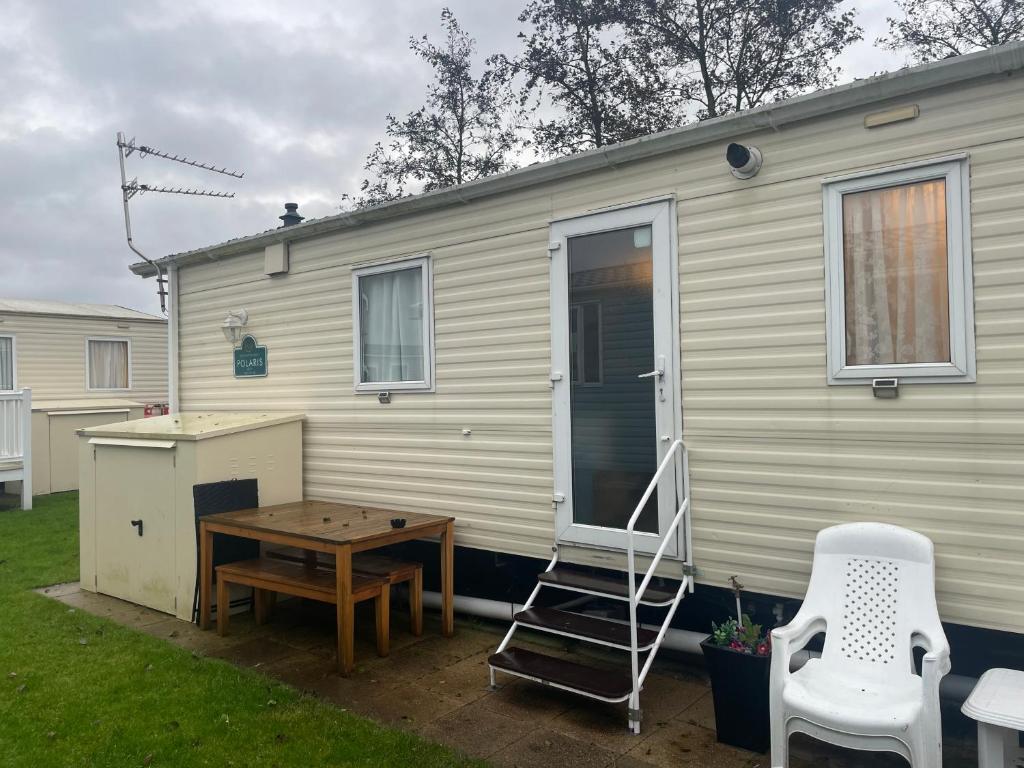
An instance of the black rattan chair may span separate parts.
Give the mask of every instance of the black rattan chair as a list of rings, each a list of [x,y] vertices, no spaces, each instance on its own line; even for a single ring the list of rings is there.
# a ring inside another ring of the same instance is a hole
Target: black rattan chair
[[[199,519],[207,515],[259,507],[258,484],[257,479],[244,479],[198,484],[193,486],[194,511],[196,520],[196,529],[197,575],[194,596],[192,616],[193,624],[198,621],[199,580],[201,573],[201,565],[199,561]],[[238,537],[221,534],[214,534],[214,567],[226,563],[257,558],[260,552],[259,542]]]

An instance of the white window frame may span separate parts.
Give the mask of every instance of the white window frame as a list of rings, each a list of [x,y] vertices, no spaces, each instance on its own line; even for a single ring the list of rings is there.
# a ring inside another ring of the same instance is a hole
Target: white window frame
[[[829,385],[862,384],[881,378],[896,378],[903,382],[927,383],[976,382],[976,372],[970,203],[970,172],[967,154],[958,154],[862,172],[823,180],[823,202],[826,288],[827,378]],[[843,195],[935,179],[945,179],[947,235],[947,265],[951,362],[877,365],[847,365],[844,264],[843,253]]]
[[[8,392],[17,391],[18,387],[18,372],[17,344],[16,335],[9,333],[0,333],[0,339],[10,339],[12,350],[12,384],[11,389],[5,389],[0,386],[0,392]]]
[[[133,388],[133,364],[132,341],[130,337],[101,336],[91,336],[86,338],[85,343],[85,386],[87,391],[94,392],[130,392]],[[127,346],[127,364],[128,384],[127,388],[116,388],[94,387],[90,386],[90,363],[89,346],[92,341],[101,342],[125,342]]]
[[[577,380],[572,380],[573,385],[585,387],[599,387],[604,385],[603,366],[604,359],[603,318],[602,302],[595,300],[584,300],[570,305],[570,311],[577,314],[577,332],[585,342],[585,331],[583,331],[585,306],[595,306],[597,310],[598,330],[598,377],[596,381],[586,382],[584,373],[586,358],[584,344],[577,345],[577,373],[584,377]]]
[[[432,263],[431,254],[418,254],[411,256],[352,268],[352,311],[353,333],[352,339],[353,359],[353,391],[358,394],[374,394],[382,392],[433,392],[435,379],[434,318]],[[421,269],[422,304],[424,313],[423,332],[423,368],[426,379],[421,381],[395,381],[361,382],[361,345],[359,280],[363,277],[394,271],[410,269],[417,267]]]

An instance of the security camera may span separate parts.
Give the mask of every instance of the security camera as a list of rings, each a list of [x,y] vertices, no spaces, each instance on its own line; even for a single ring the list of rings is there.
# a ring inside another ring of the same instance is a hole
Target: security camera
[[[726,158],[733,176],[739,179],[750,179],[758,173],[762,165],[762,156],[759,150],[753,146],[748,147],[737,143],[730,143],[727,148]]]

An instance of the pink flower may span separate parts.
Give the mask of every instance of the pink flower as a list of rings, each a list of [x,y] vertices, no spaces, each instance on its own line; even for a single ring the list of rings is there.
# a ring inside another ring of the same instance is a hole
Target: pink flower
[[[767,656],[770,652],[770,648],[768,642],[762,642],[757,645],[756,651],[757,655],[762,656]]]

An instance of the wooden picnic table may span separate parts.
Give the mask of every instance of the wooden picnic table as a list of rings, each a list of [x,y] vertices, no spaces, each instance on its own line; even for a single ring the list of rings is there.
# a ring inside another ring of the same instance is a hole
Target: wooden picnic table
[[[317,552],[333,554],[336,559],[338,654],[339,672],[349,675],[354,667],[354,605],[352,595],[352,554],[406,541],[436,536],[440,536],[441,558],[442,634],[447,637],[454,633],[453,590],[454,518],[449,517],[319,501],[302,501],[291,503],[215,514],[200,518],[200,627],[207,630],[210,626],[214,534],[225,534],[306,550],[308,559],[315,559]],[[390,520],[403,517],[405,524],[401,529],[393,527]]]

